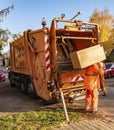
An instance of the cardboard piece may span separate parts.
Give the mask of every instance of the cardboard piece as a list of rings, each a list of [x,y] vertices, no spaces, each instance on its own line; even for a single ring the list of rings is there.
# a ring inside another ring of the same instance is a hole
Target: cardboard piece
[[[70,53],[70,56],[73,66],[74,69],[81,69],[93,64],[98,62],[101,61],[105,60],[106,58],[104,51],[104,48],[103,47],[99,45],[94,45],[96,46],[89,47],[85,49],[78,51]]]

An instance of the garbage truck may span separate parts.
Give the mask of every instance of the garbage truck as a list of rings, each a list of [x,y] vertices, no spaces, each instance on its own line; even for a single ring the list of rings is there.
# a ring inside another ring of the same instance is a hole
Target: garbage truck
[[[74,19],[67,20],[63,18],[54,18],[51,22],[50,27],[46,27],[46,23],[44,19],[41,24],[43,25],[40,29],[34,30],[29,29],[23,32],[23,34],[18,37],[14,38],[10,43],[10,61],[9,80],[12,87],[16,86],[19,87],[20,91],[33,97],[39,97],[46,101],[56,101],[60,99],[60,92],[62,91],[64,95],[65,99],[69,99],[73,98],[73,99],[77,97],[85,94],[84,82],[84,67],[75,67],[72,62],[77,62],[76,58],[73,61],[71,54],[76,53],[87,48],[98,45],[98,25],[94,23],[89,23],[78,20],[72,20]],[[83,57],[87,58],[86,55]]]

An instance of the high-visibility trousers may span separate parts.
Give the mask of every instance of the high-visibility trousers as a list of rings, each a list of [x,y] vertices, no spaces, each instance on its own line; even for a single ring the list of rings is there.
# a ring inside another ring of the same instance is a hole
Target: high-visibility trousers
[[[98,97],[99,93],[97,88],[96,88],[92,90],[87,89],[86,92],[86,110],[90,110],[93,111],[93,112],[98,110],[98,101],[99,95]]]
[[[106,81],[104,77],[104,73],[102,73],[98,76],[100,76],[100,87],[104,92],[104,94],[107,94],[107,88]]]

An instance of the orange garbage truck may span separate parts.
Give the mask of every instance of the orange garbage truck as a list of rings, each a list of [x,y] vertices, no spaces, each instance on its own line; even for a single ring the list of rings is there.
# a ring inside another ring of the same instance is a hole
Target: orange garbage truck
[[[46,27],[44,23],[42,24],[44,26],[40,29],[36,30],[29,30],[25,31],[22,35],[14,39],[10,42],[10,61],[9,80],[11,84],[11,86],[18,86],[22,92],[27,94],[33,97],[39,97],[45,100],[46,101],[56,101],[60,99],[60,92],[62,91],[64,95],[65,98],[69,100],[72,96],[74,98],[85,93],[85,89],[83,83],[84,69],[82,68],[74,68],[71,59],[70,55],[72,52],[76,52],[82,50],[91,46],[94,46],[98,44],[98,26],[97,24],[84,22],[77,20],[67,20],[59,18],[54,18],[51,23],[51,27]]]

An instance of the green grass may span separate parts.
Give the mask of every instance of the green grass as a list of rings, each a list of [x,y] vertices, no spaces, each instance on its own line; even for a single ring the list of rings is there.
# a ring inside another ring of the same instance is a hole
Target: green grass
[[[27,112],[21,112],[16,114],[12,114],[4,116],[0,116],[0,130],[50,130],[56,127],[60,127],[62,124],[66,122],[65,116],[64,115],[64,111],[62,109],[50,110],[46,109],[48,110],[31,111]],[[68,112],[68,114],[70,121],[76,121],[82,119],[84,115],[82,114],[84,113],[72,112]]]

